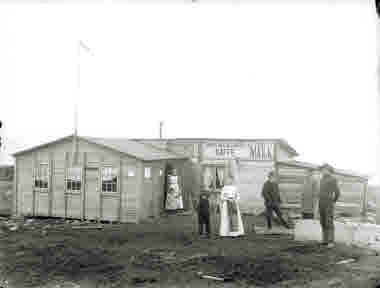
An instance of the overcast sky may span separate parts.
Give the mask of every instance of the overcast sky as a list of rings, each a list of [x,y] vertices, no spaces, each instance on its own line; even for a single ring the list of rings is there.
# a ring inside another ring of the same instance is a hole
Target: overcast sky
[[[223,4],[206,4],[180,4],[142,5],[128,4],[0,5],[0,117],[4,124],[5,148],[8,153],[68,135],[73,133],[77,70],[76,44],[79,38],[92,50],[93,56],[83,50],[81,56],[81,85],[79,101],[79,135],[134,138],[141,137],[159,137],[159,120],[165,121],[164,137],[285,138],[301,155],[300,160],[318,163],[326,161],[340,168],[371,174],[376,173],[377,137],[376,19],[372,1],[316,1],[303,4],[299,1],[290,1],[281,5],[278,1],[233,5],[225,0]]]

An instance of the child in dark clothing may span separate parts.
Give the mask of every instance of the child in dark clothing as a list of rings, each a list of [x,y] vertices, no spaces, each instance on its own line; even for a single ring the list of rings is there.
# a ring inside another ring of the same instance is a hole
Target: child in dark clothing
[[[210,214],[209,210],[210,208],[209,201],[207,195],[203,193],[203,194],[200,195],[200,200],[198,205],[198,209],[199,229],[199,234],[202,235],[203,233],[203,225],[205,225],[206,231],[208,238],[210,235]]]

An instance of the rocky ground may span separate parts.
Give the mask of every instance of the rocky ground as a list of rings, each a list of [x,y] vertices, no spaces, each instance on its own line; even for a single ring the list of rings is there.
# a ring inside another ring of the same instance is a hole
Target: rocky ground
[[[2,262],[1,270],[3,278],[0,287],[43,287],[47,288],[80,287],[240,287],[365,287],[375,288],[380,279],[380,256],[362,249],[340,245],[331,250],[322,247],[317,243],[303,243],[294,241],[291,234],[279,232],[269,235],[261,233],[257,226],[263,224],[263,219],[256,219],[256,234],[251,228],[246,236],[234,239],[213,237],[209,239],[199,237],[193,230],[191,217],[177,216],[165,221],[135,225],[131,224],[102,224],[76,221],[65,221],[57,219],[20,219],[16,221],[4,218],[0,220],[2,228],[0,236],[0,247]],[[340,264],[336,263],[352,258],[350,263]],[[201,278],[206,275],[217,279]]]

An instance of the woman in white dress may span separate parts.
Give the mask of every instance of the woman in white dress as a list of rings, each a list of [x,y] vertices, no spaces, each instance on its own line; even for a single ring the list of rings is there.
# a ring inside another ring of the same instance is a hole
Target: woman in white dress
[[[234,237],[244,235],[244,228],[238,202],[240,198],[233,176],[230,175],[226,177],[224,188],[223,186],[220,197],[220,230],[219,232],[220,236]]]
[[[167,193],[166,204],[165,206],[167,210],[178,210],[183,209],[183,205],[182,192],[179,186],[178,181],[178,177],[175,169],[173,169],[171,174],[168,175],[168,189]]]

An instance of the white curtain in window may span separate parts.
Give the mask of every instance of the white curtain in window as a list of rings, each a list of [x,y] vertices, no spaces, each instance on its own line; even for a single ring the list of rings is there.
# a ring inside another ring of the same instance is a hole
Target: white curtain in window
[[[219,181],[221,186],[224,186],[224,168],[220,168],[222,167],[218,168],[217,167],[218,178],[219,176]]]

